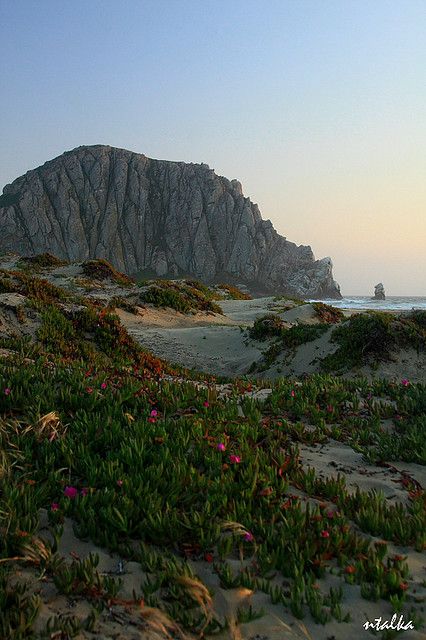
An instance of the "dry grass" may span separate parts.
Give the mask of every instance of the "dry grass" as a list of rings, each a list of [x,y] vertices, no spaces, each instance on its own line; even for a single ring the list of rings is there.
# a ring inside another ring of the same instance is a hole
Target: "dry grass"
[[[146,630],[150,632],[154,632],[158,634],[162,637],[168,640],[172,640],[177,636],[184,640],[190,640],[190,637],[185,634],[181,629],[178,624],[158,608],[148,607],[141,605],[141,611],[140,613]]]
[[[181,576],[176,579],[177,583],[184,587],[189,597],[197,603],[205,615],[206,621],[203,629],[209,624],[213,616],[213,601],[210,593],[207,587],[197,578],[193,578],[186,576]]]
[[[45,440],[53,441],[54,440],[64,436],[68,428],[61,423],[58,412],[52,411],[40,418],[35,425],[28,425],[22,433],[25,435],[31,432],[34,433],[38,442]]]

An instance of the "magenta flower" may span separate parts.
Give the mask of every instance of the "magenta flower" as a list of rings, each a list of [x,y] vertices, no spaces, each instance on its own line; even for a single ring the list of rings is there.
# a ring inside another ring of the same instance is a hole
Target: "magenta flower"
[[[150,414],[151,417],[156,417],[158,414],[157,410],[153,409]]]
[[[89,394],[93,393],[93,388],[91,387],[87,387],[86,390],[87,393]]]
[[[410,383],[409,380],[404,378],[403,380],[402,378],[401,384],[405,387],[409,386]]]
[[[122,479],[118,479],[117,482],[117,484],[120,488],[123,484],[123,480]]]
[[[51,511],[55,512],[59,510],[59,504],[57,502],[53,502],[51,505]]]
[[[244,536],[244,540],[248,542],[253,542],[254,538],[253,534],[249,532],[246,532]]]
[[[230,455],[229,459],[231,463],[233,463],[237,464],[241,462],[241,457],[236,455]]]
[[[291,390],[291,394],[290,392],[291,397],[295,397],[295,391],[293,390]]]
[[[327,518],[332,519],[334,518],[334,512],[330,510],[326,514]]]
[[[64,490],[64,495],[69,498],[72,499],[76,498],[76,497],[78,494],[78,490],[74,487],[70,486],[66,486]]]
[[[84,496],[88,495],[89,491],[87,487],[84,487],[81,491],[81,495]]]
[[[333,411],[333,406],[329,404],[327,406],[327,411],[328,413],[332,413]]]
[[[10,395],[11,391],[11,389],[7,387],[7,388],[4,389],[4,394],[6,395]]]
[[[222,452],[225,451],[226,448],[224,443],[221,442],[217,444],[217,449]]]
[[[107,383],[105,382],[104,381],[101,385],[101,389],[104,390],[107,388]]]
[[[321,534],[320,534],[322,538],[328,538],[330,537],[330,533],[326,530],[321,531]]]
[[[148,422],[153,423],[157,422],[156,421],[156,418],[151,416],[151,417],[148,418]]]
[[[203,406],[207,408],[209,407],[209,403],[210,402],[206,401],[204,403],[203,401]]]

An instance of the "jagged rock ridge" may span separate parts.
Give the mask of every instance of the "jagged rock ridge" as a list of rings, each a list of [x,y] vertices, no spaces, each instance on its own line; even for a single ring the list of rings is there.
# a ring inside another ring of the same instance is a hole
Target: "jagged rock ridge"
[[[153,272],[159,276],[191,275],[210,282],[226,277],[255,285],[260,289],[308,297],[340,297],[339,287],[333,279],[331,258],[316,260],[309,246],[298,246],[278,234],[270,221],[262,220],[258,206],[243,196],[241,183],[217,175],[207,165],[155,160],[141,154],[107,146],[82,146],[64,154],[27,173],[5,187],[0,198],[0,252],[12,251],[27,255],[48,251],[71,261],[97,257],[106,258],[118,268],[130,274]]]

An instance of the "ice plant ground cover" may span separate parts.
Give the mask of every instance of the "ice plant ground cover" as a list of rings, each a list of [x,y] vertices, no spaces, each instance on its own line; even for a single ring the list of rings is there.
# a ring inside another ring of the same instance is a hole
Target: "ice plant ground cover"
[[[405,386],[317,377],[297,386],[294,396],[291,380],[279,383],[264,403],[242,398],[238,412],[238,387],[234,391],[234,399],[220,400],[207,390],[197,390],[192,383],[145,380],[121,369],[89,371],[80,363],[66,365],[41,358],[24,366],[19,357],[2,361],[1,430],[2,467],[0,508],[2,517],[1,568],[2,579],[0,597],[6,606],[2,619],[4,637],[29,637],[39,603],[36,597],[18,596],[7,580],[15,565],[6,558],[24,558],[20,563],[33,563],[64,593],[71,589],[100,609],[119,593],[117,584],[102,586],[100,576],[87,578],[94,566],[78,575],[78,566],[69,567],[49,549],[48,557],[27,557],[29,549],[36,549],[39,509],[48,509],[53,535],[60,535],[60,525],[66,515],[73,519],[77,535],[138,562],[146,562],[151,544],[173,556],[169,570],[165,559],[152,560],[153,583],[141,585],[137,598],[164,611],[186,631],[207,633],[221,627],[211,612],[187,595],[178,577],[194,578],[183,560],[188,553],[199,559],[208,555],[223,584],[263,590],[299,618],[309,612],[321,623],[334,616],[343,620],[348,616],[343,604],[312,586],[332,568],[368,598],[389,598],[397,607],[411,609],[410,578],[404,558],[387,553],[386,544],[372,544],[367,533],[391,543],[423,549],[425,541],[424,494],[415,485],[406,487],[410,492],[408,506],[389,506],[381,495],[357,493],[349,495],[342,480],[322,479],[300,466],[297,442],[320,442],[333,436],[361,448],[369,458],[404,459],[423,463],[425,388],[420,385]],[[380,430],[380,417],[398,416],[392,447],[387,434]],[[230,576],[227,560],[241,557],[248,560],[242,572]],[[273,573],[289,579],[290,587],[279,587],[270,578]],[[42,430],[39,422],[55,407],[56,418]],[[317,500],[310,503],[293,494],[296,487]],[[374,397],[393,399],[396,408],[378,401]],[[23,604],[26,621],[15,610]],[[226,523],[239,523],[237,527],[226,528]],[[304,416],[314,428],[307,429]],[[364,410],[356,411],[362,399]],[[185,600],[187,607],[176,606]]]
[[[289,620],[313,621],[321,629],[338,622],[342,638],[354,615],[345,599],[349,589],[377,604],[377,613],[387,604],[421,629],[426,586],[413,577],[406,555],[423,553],[426,540],[425,494],[419,483],[408,474],[395,475],[405,489],[404,501],[387,500],[381,493],[349,490],[343,475],[321,474],[303,463],[301,448],[339,442],[362,454],[365,461],[379,465],[425,464],[426,386],[406,379],[394,382],[345,379],[325,374],[299,380],[286,378],[270,384],[270,393],[258,394],[252,380],[233,380],[224,388],[212,379],[178,370],[142,351],[107,308],[82,298],[69,307],[69,293],[42,284],[27,274],[22,278],[8,275],[2,289],[24,288],[28,301],[26,310],[39,318],[35,337],[5,337],[1,339],[0,385],[0,638],[96,637],[114,618],[130,621],[133,630],[157,632],[158,637],[214,637],[263,618],[262,608],[250,607],[236,609],[234,617],[219,614],[215,609],[214,590],[198,575],[209,569],[222,589],[258,591]],[[116,554],[121,563],[139,564],[146,578],[135,586],[131,597],[122,595],[121,569],[114,576],[100,571],[98,555],[66,558],[59,551],[64,531],[71,521],[76,537]],[[83,614],[56,615],[46,620],[46,588],[50,599],[63,597],[84,604]],[[46,513],[49,532],[40,528],[41,515]]]

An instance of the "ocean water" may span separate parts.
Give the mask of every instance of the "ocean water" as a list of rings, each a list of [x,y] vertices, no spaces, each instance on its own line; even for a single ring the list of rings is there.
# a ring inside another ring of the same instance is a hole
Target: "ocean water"
[[[375,310],[392,310],[409,311],[415,309],[426,310],[426,297],[402,297],[390,296],[383,300],[374,300],[367,296],[348,296],[338,300],[321,300],[337,308],[356,309],[362,310],[364,309]],[[311,303],[316,300],[310,300]]]

